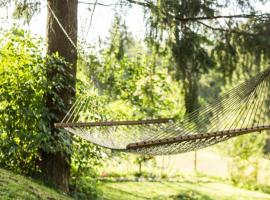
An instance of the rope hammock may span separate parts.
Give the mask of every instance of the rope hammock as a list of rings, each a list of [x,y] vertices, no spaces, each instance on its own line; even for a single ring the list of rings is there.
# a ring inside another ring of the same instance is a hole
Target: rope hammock
[[[71,133],[87,140],[95,144],[108,148],[121,151],[126,152],[154,155],[176,154],[201,149],[243,134],[270,130],[270,125],[269,120],[270,112],[269,108],[270,100],[269,86],[270,82],[270,67],[248,80],[244,82],[227,92],[212,103],[200,108],[189,114],[183,120],[165,119],[156,119],[133,121],[115,121],[89,122],[91,119],[91,114],[87,112],[88,102],[87,97],[83,100],[79,97],[61,122],[55,124],[55,128],[62,128]]]

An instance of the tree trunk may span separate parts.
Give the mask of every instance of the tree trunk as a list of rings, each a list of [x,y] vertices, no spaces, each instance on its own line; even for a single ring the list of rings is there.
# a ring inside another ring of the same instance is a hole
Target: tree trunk
[[[189,73],[184,77],[187,77],[185,81],[184,79],[184,85],[185,97],[184,95],[185,102],[186,114],[190,114],[191,113],[197,109],[199,104],[198,101],[198,83],[199,77],[194,73]]]
[[[73,80],[71,83],[67,81],[67,84],[70,84],[72,88],[75,88],[77,53],[76,49],[69,40],[70,38],[76,46],[77,40],[77,0],[47,0],[48,6],[47,29],[47,53],[50,55],[59,52],[57,53],[73,66],[70,69],[66,65],[66,70],[73,76]],[[58,187],[65,192],[69,191],[70,162],[70,155],[64,150],[52,153],[41,149],[41,162],[40,166],[44,176],[49,182]],[[49,94],[46,95],[46,105],[50,113],[53,113],[56,117],[55,119],[50,121],[50,125],[52,133],[52,139],[58,141],[57,136],[58,130],[53,128],[53,126],[57,119],[60,120],[67,114],[62,110],[58,108],[56,104],[53,100],[52,90]],[[75,90],[64,90],[60,91],[54,91],[59,94],[65,104],[67,109],[72,102],[75,96]],[[54,73],[47,73],[48,80],[53,80],[55,75]],[[68,36],[63,31],[55,19],[54,14],[65,30]]]
[[[142,162],[139,162],[139,173],[141,177],[142,171]]]
[[[184,95],[185,100],[186,114],[191,114],[189,113],[195,112],[198,107],[199,104],[198,99],[198,82],[199,78],[195,73],[191,73],[186,76],[187,77],[187,81],[184,82],[185,96]],[[194,154],[194,172],[197,172],[197,152],[195,149]],[[197,124],[198,124],[198,119],[196,116],[195,119],[193,114],[193,119],[189,119],[191,120]]]
[[[194,172],[197,172],[197,151],[194,151]]]

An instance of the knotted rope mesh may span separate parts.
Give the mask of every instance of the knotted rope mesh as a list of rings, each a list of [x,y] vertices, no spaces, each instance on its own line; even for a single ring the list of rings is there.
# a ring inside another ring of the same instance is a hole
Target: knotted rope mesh
[[[182,153],[199,149],[215,144],[246,133],[266,131],[270,129],[270,125],[269,120],[270,112],[269,108],[270,100],[269,86],[270,82],[270,68],[267,69],[245,82],[230,90],[212,103],[202,107],[189,114],[182,120],[165,119],[132,121],[118,121],[90,122],[94,113],[89,113],[90,100],[88,96],[78,98],[61,123],[57,123],[55,127],[63,128],[71,133],[98,145],[112,149],[128,152],[153,155],[161,155]]]

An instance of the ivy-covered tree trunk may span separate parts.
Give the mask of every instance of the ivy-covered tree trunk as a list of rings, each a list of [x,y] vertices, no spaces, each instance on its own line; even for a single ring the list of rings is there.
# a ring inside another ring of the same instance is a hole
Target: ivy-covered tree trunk
[[[63,66],[66,73],[72,76],[72,80],[70,82],[70,77],[62,77],[66,80],[65,84],[69,84],[70,88],[75,88],[77,53],[76,49],[68,39],[72,40],[75,45],[77,42],[77,0],[47,0],[48,6],[47,31],[47,53],[51,55],[57,52],[62,57],[72,66]],[[45,149],[41,150],[41,163],[40,167],[45,178],[51,183],[58,187],[65,192],[69,191],[70,160],[70,156],[67,152],[64,145],[60,148],[54,151],[49,151]],[[53,143],[61,142],[58,136],[58,130],[54,128],[53,124],[63,118],[68,108],[72,103],[75,96],[75,89],[65,90],[65,86],[60,90],[53,86],[51,90],[46,96],[46,106],[51,116],[49,124],[51,133],[50,137]],[[50,70],[48,70],[47,77],[48,81],[57,81],[59,78],[58,73]],[[65,110],[58,105],[59,102],[55,100],[55,94],[57,94],[65,106]],[[68,35],[68,37],[60,27],[59,22],[65,30]],[[58,22],[55,18],[55,15],[58,19]]]

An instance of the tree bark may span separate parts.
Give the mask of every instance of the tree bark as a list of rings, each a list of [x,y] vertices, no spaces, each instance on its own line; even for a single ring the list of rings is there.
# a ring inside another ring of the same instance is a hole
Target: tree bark
[[[71,84],[71,88],[75,88],[76,74],[77,51],[70,40],[76,45],[77,41],[77,0],[47,0],[48,5],[47,28],[47,53],[50,55],[56,53],[56,52],[68,62],[72,67],[65,66],[67,71],[71,74],[73,78],[72,82],[69,81],[65,84]],[[69,191],[70,162],[70,155],[63,150],[52,153],[41,150],[40,156],[41,160],[40,166],[45,179],[65,192]],[[59,109],[53,99],[52,93],[54,92],[58,93],[66,106],[66,110],[71,105],[75,95],[75,90],[63,90],[61,92],[57,91],[50,91],[50,94],[46,94],[46,105],[50,113],[52,113],[57,117],[49,122],[50,124],[53,140],[57,140],[57,136],[58,130],[54,128],[53,124],[57,121],[57,119],[61,120],[66,114],[63,110]],[[49,81],[55,79],[55,74],[50,72],[46,74]],[[66,35],[58,23],[60,23],[67,33]],[[55,19],[55,15],[59,22]]]

